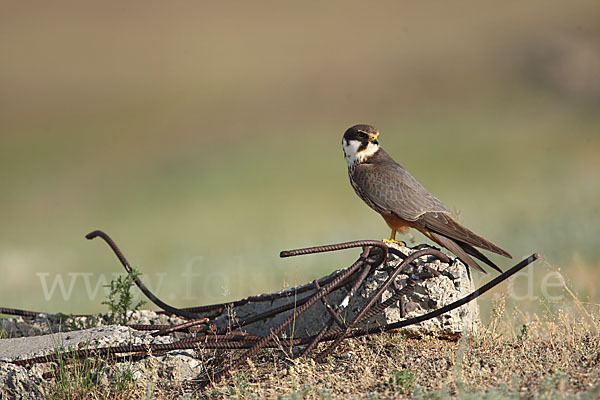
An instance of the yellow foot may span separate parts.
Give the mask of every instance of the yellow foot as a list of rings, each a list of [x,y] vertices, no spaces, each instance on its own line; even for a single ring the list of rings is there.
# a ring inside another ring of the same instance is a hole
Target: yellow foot
[[[406,243],[402,241],[398,241],[394,239],[385,239],[385,238],[381,240],[385,243],[394,243],[401,246],[406,246]]]

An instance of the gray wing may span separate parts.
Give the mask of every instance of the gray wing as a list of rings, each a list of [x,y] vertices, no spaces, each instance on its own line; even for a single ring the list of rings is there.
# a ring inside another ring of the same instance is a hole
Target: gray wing
[[[357,165],[353,172],[353,178],[356,189],[374,205],[379,212],[392,213],[407,221],[415,221],[423,214],[429,212],[450,212],[437,198],[432,195],[406,171],[403,167],[396,163],[384,153],[383,159]]]
[[[417,220],[418,224],[425,227],[430,231],[433,231],[452,239],[461,242],[462,245],[468,245],[481,248],[501,255],[509,258],[513,258],[508,252],[484,238],[456,222],[450,216],[439,213],[425,213]],[[472,255],[478,257],[477,253]]]

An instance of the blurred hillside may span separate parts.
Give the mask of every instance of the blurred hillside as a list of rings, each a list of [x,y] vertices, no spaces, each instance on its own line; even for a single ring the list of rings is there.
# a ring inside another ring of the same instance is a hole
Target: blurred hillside
[[[561,271],[579,295],[598,303],[600,215],[600,7],[597,2],[516,2],[502,5],[470,1],[445,3],[386,2],[375,6],[361,2],[284,4],[280,3],[101,3],[3,3],[0,7],[0,222],[0,305],[77,313],[103,310],[102,295],[91,297],[82,277],[91,273],[92,287],[101,274],[121,273],[116,260],[100,242],[87,242],[82,236],[93,229],[105,229],[159,289],[158,295],[178,306],[224,301],[307,281],[354,261],[357,251],[279,261],[278,250],[358,239],[387,237],[386,223],[355,196],[348,182],[340,142],[345,128],[360,122],[379,127],[382,146],[449,207],[456,210],[463,223],[521,258],[537,250]],[[40,279],[54,280],[58,273],[72,292],[65,301],[58,288],[47,303]],[[546,271],[540,266],[534,289]],[[186,270],[200,274],[188,280]]]

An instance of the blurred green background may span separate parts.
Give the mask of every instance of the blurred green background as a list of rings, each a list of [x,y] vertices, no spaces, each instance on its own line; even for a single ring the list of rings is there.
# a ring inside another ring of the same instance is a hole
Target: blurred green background
[[[98,228],[109,232],[162,298],[178,307],[225,301],[303,283],[351,263],[360,251],[279,260],[279,250],[366,238],[379,239],[390,234],[385,222],[358,199],[349,184],[341,148],[341,135],[351,124],[368,123],[379,128],[382,146],[474,230],[508,250],[518,259],[537,251],[563,274],[567,283],[584,301],[599,303],[600,260],[600,6],[597,1],[467,2],[228,2],[67,2],[3,2],[0,8],[0,296],[0,306],[73,313],[104,311],[102,287],[91,297],[89,291],[122,269],[103,242],[84,240],[85,233]],[[525,309],[535,309],[543,280],[552,269],[540,263],[518,279],[513,293],[533,295],[514,303]],[[55,285],[53,295],[44,294],[43,281],[50,287],[63,278],[67,297]],[[553,287],[549,294],[562,297],[561,288]],[[495,257],[506,268],[514,263]],[[491,297],[480,299],[484,311]],[[479,284],[491,276],[476,276]],[[508,292],[506,283],[495,292]],[[415,232],[416,243],[426,241]]]

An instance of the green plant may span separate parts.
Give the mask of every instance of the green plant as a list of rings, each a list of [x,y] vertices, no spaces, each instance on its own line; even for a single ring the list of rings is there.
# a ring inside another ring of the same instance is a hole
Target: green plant
[[[10,338],[10,336],[11,336],[9,332],[3,328],[0,328],[0,339],[3,339]]]
[[[87,342],[82,348],[84,355],[79,357],[69,349],[65,348],[62,343],[55,343],[56,361],[50,364],[50,384],[42,386],[35,386],[34,388],[39,398],[50,399],[110,399],[114,398],[121,399],[131,398],[135,388],[133,375],[134,371],[130,364],[120,367],[110,365],[107,357],[97,357]],[[108,378],[107,385],[105,378]]]
[[[229,385],[228,392],[230,396],[245,396],[249,394],[249,389],[250,389],[248,377],[245,372],[236,372],[233,376],[233,385]]]
[[[528,329],[526,324],[522,324],[520,332],[517,336],[516,338],[518,343],[522,345],[524,341],[527,337],[528,333]]]
[[[109,307],[111,312],[110,323],[118,323],[122,325],[126,325],[129,319],[128,312],[131,311],[137,311],[146,302],[140,301],[135,305],[133,305],[133,296],[131,292],[131,288],[135,284],[135,280],[139,277],[140,273],[137,269],[133,268],[131,272],[125,276],[118,276],[117,279],[112,280],[107,287],[110,287],[110,292],[106,301],[101,302]]]
[[[120,368],[115,367],[112,376],[110,376],[109,381],[110,385],[114,391],[119,392],[123,392],[131,390],[132,386],[134,382],[134,370],[131,364],[129,364]]]
[[[380,389],[385,390],[395,391],[404,394],[410,394],[413,392],[415,385],[415,376],[410,370],[406,369],[400,370],[392,370],[387,380],[380,384],[377,384],[376,387]]]
[[[154,388],[151,382],[148,382],[146,386],[145,394],[144,396],[144,400],[155,400],[156,398],[154,395]]]
[[[56,363],[53,367],[53,375],[55,379],[55,384],[53,388],[53,394],[60,398],[68,399],[82,397],[88,393],[92,392],[99,382],[98,373],[102,366],[100,361],[94,357],[90,357],[88,352],[89,348],[86,343],[85,349],[85,357],[79,358],[72,354],[61,345],[58,350]]]
[[[394,387],[400,392],[406,394],[412,393],[414,388],[415,376],[411,371],[407,369],[391,371],[390,381],[392,381]]]

